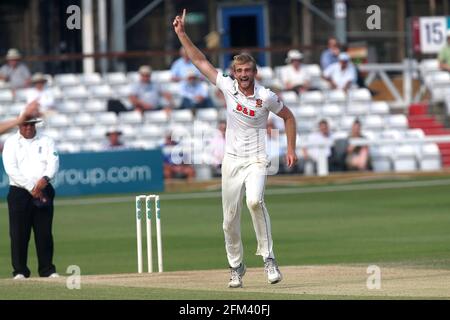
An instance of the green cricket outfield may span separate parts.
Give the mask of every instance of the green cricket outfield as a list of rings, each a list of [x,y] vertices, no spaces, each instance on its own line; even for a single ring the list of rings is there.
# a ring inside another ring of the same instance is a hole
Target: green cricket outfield
[[[76,198],[57,198],[54,223],[55,261],[61,279],[38,279],[34,240],[30,241],[29,264],[33,278],[22,281],[11,281],[7,210],[4,200],[0,205],[0,299],[334,299],[385,299],[450,298],[450,289],[443,284],[450,282],[450,179],[443,177],[404,178],[387,181],[360,181],[348,183],[321,183],[313,185],[267,187],[265,200],[271,217],[275,253],[285,278],[282,282],[272,286],[266,283],[261,257],[255,256],[256,240],[248,210],[244,208],[242,216],[242,232],[248,273],[244,278],[244,288],[233,290],[227,288],[228,274],[222,229],[220,192],[161,193],[161,203],[164,274],[137,275],[135,210],[134,195],[107,196]],[[81,271],[81,289],[69,290],[66,286],[67,266],[78,265]],[[368,265],[377,265],[381,271],[381,290],[369,290],[366,285]]]

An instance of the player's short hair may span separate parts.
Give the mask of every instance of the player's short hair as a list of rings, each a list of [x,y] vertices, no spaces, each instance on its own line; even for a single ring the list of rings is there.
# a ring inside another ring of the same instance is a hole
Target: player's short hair
[[[232,70],[235,70],[236,65],[241,65],[247,63],[252,63],[253,65],[253,70],[256,71],[257,69],[256,64],[257,66],[256,61],[251,55],[246,53],[242,53],[242,54],[235,55],[233,58],[231,65]]]

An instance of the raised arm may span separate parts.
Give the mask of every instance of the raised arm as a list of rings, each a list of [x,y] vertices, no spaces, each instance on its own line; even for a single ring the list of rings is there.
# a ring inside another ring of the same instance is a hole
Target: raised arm
[[[177,15],[173,22],[174,30],[178,37],[188,56],[192,62],[200,71],[206,78],[215,85],[217,76],[217,71],[206,58],[204,54],[194,45],[186,33],[184,28],[186,12],[186,9],[183,9],[183,13],[181,17]]]
[[[28,104],[23,112],[16,118],[0,122],[0,134],[2,134],[8,131],[21,123],[27,119],[25,118],[36,116],[38,113],[38,107],[39,105],[36,100]]]

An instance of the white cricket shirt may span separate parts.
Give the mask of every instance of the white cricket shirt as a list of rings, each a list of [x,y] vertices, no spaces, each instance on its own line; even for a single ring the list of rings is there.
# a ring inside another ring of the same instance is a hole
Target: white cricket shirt
[[[320,156],[324,156],[328,158],[331,154],[331,148],[334,142],[334,137],[330,134],[327,136],[323,135],[323,133],[319,132],[314,132],[309,134],[307,138],[307,143],[312,145],[307,148],[308,155],[315,161],[319,161]]]
[[[329,66],[324,70],[323,74],[326,78],[330,78],[336,85],[338,89],[344,89],[347,83],[349,82],[352,84],[356,82],[357,78],[355,67],[350,63],[347,66],[343,71],[339,62],[337,62]]]
[[[289,84],[292,88],[293,87],[301,85],[305,85],[306,82],[310,82],[311,81],[311,77],[307,70],[305,69],[303,65],[301,65],[299,69],[295,69],[293,65],[291,64],[290,64],[284,67],[283,68],[281,74],[282,82],[285,87]]]
[[[53,140],[46,136],[40,135],[38,132],[35,137],[31,139],[26,139],[18,132],[6,140],[3,150],[3,162],[5,170],[9,177],[10,185],[24,188],[31,192],[38,180],[44,176],[47,176],[51,179],[53,179],[59,167],[59,157],[54,144]]]
[[[226,141],[225,150],[226,154],[238,157],[267,157],[266,150],[266,131],[269,112],[278,113],[283,108],[283,104],[275,93],[255,83],[254,95],[250,96],[245,96],[238,88],[238,84],[236,80],[232,80],[229,76],[218,73],[216,81],[216,85],[223,93],[226,101],[227,115]]]

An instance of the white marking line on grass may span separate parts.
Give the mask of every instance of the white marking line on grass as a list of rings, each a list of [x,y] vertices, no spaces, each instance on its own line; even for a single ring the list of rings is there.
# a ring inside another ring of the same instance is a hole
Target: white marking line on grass
[[[288,188],[272,189],[265,190],[266,195],[300,194],[336,192],[366,190],[394,189],[433,186],[450,185],[450,179],[445,180],[428,180],[422,181],[400,182],[376,183],[370,184],[344,185],[317,187]],[[135,199],[133,195],[128,197],[115,197],[88,199],[66,200],[60,200],[56,202],[59,205],[89,204],[106,203],[117,203],[128,202]],[[221,192],[197,192],[195,193],[171,194],[161,195],[161,200],[183,200],[192,199],[215,198],[221,197]]]
[[[399,182],[376,183],[366,184],[344,185],[340,185],[317,187],[284,188],[274,189],[266,189],[265,194],[270,195],[301,194],[336,192],[367,190],[395,189],[421,187],[438,186],[450,185],[450,179],[443,180],[427,180],[421,181]],[[134,201],[135,196],[125,196],[121,197],[86,198],[78,199],[55,200],[55,205],[84,205],[112,203],[121,203]],[[161,200],[181,200],[198,199],[217,198],[221,197],[221,192],[197,192],[195,193],[182,193],[161,195]],[[5,208],[7,204],[1,204],[0,207]]]

